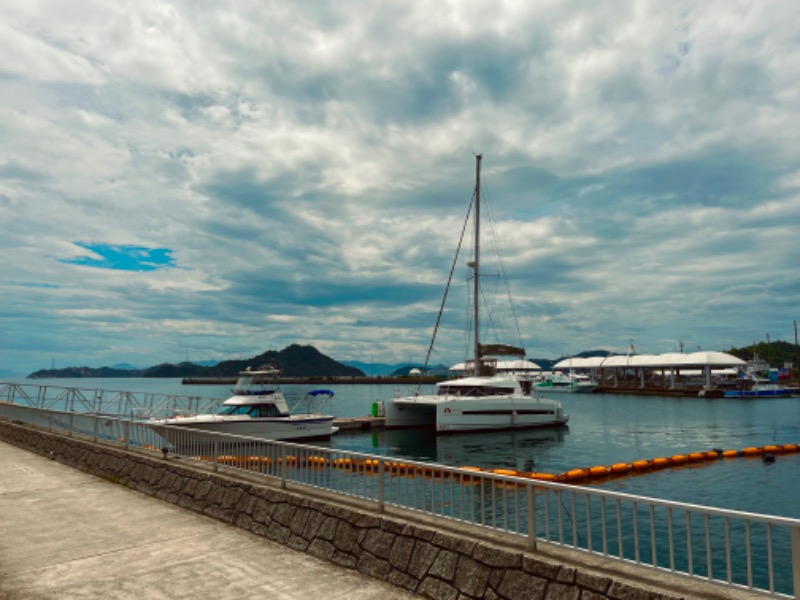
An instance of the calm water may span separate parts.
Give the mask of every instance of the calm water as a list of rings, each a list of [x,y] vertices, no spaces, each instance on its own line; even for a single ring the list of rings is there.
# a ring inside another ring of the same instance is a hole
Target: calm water
[[[331,439],[334,448],[443,463],[448,465],[531,470],[558,473],[573,469],[716,449],[735,449],[772,444],[800,443],[800,398],[776,399],[711,399],[585,394],[563,394],[558,397],[571,417],[568,427],[525,431],[437,436],[427,430],[379,430],[355,434],[339,433]],[[766,464],[759,458],[728,459],[609,480],[597,485],[634,494],[754,512],[800,518],[800,454],[778,455],[774,464]],[[71,379],[67,380],[22,380],[18,383],[228,398],[231,386],[182,386],[180,379]],[[328,387],[336,393],[331,408],[336,417],[367,416],[375,399],[390,399],[396,386],[338,385]],[[301,394],[315,387],[309,385],[283,386],[286,394]]]

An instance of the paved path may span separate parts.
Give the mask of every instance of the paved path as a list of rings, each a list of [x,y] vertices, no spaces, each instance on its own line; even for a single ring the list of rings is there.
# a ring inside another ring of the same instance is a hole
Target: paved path
[[[252,598],[334,600],[405,600],[417,597],[384,583],[284,547],[228,525],[125,488],[7,444],[0,441],[0,600],[89,599],[175,599],[182,598],[247,599]]]

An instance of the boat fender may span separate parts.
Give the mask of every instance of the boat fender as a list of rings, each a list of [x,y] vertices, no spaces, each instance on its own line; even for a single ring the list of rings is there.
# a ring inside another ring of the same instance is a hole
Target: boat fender
[[[775,455],[771,453],[768,452],[763,455],[762,459],[764,463],[770,464],[775,462]]]

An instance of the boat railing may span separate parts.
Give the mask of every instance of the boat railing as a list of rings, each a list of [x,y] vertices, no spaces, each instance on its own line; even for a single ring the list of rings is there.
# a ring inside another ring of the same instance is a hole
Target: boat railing
[[[454,467],[327,448],[277,442],[164,426],[132,419],[27,406],[10,402],[0,402],[0,417],[75,436],[169,457],[179,454],[183,460],[193,460],[214,470],[245,471],[273,480],[285,489],[288,485],[304,486],[369,501],[378,513],[394,507],[454,522],[504,532],[519,538],[531,552],[548,545],[564,547],[607,559],[710,583],[721,588],[747,590],[777,598],[797,598],[800,591],[800,520],[669,501],[539,479],[532,474],[522,478],[509,471]]]
[[[311,390],[303,394],[292,395],[288,394],[284,394],[291,414],[315,414],[330,413],[332,400],[335,395],[333,391],[325,389],[319,389],[317,390]]]

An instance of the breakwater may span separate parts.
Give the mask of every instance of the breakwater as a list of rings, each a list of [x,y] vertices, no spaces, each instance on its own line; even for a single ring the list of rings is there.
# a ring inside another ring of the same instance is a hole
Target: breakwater
[[[535,552],[525,551],[507,537],[465,524],[457,524],[457,531],[441,522],[396,508],[381,514],[372,503],[355,500],[348,502],[302,486],[279,487],[240,473],[235,475],[140,449],[124,449],[112,444],[62,435],[0,419],[0,439],[135,490],[223,521],[297,550],[383,580],[426,597],[441,599],[495,598],[511,600],[604,599],[668,600],[675,598],[756,598],[740,590],[722,589],[695,581],[606,561],[544,544]]]

